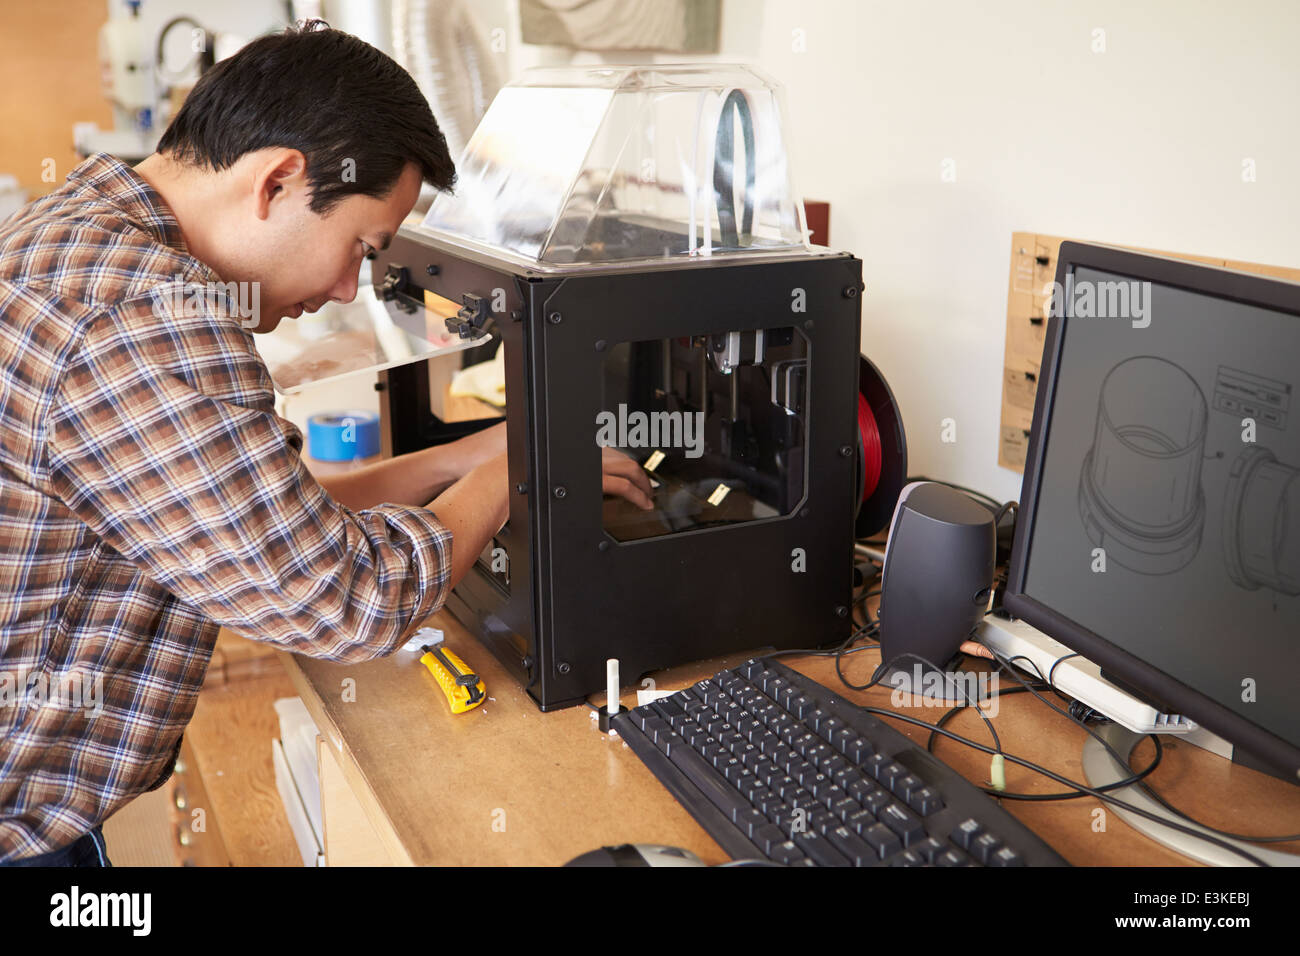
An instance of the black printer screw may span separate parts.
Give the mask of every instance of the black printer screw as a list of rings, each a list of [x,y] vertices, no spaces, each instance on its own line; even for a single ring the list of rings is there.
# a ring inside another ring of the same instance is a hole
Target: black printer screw
[[[857,287],[851,285],[845,287],[843,291],[844,296],[851,299],[856,297],[859,291]]]
[[[567,492],[566,488],[563,486],[557,486],[554,490],[554,494],[555,498],[562,499],[566,496]]]
[[[431,264],[426,267],[426,273],[430,276],[437,276],[440,272],[440,267],[435,264]]]
[[[595,350],[598,352],[603,352],[606,347],[606,340],[598,340],[595,344]]]
[[[847,616],[848,610],[846,606],[840,605],[835,607],[835,612],[836,616],[842,618]]]
[[[527,494],[528,486],[526,482],[518,482],[515,487],[518,494]]]
[[[548,319],[551,324],[558,324],[562,321],[562,317],[561,313],[557,311],[558,312],[553,312],[548,315]]]
[[[571,669],[571,665],[567,662],[562,661],[557,663],[556,668],[557,672],[562,675],[568,674]]]
[[[852,453],[852,448],[848,445],[841,445],[839,451],[840,456],[844,458],[848,458]]]

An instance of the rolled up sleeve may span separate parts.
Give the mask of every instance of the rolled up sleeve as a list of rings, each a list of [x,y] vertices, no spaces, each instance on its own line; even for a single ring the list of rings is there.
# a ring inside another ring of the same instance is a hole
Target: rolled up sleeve
[[[452,533],[430,510],[388,503],[355,512],[334,501],[303,465],[301,430],[275,413],[268,378],[246,332],[215,327],[172,351],[160,351],[154,332],[134,337],[109,315],[93,322],[66,368],[46,420],[47,475],[52,493],[107,545],[167,590],[215,622],[243,636],[316,657],[355,662],[382,656],[397,648],[413,627],[443,606],[447,597],[452,555]]]

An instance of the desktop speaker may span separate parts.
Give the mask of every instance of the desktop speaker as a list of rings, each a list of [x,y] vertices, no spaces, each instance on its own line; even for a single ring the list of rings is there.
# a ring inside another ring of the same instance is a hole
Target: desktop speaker
[[[882,661],[897,668],[929,670],[923,661],[943,669],[967,639],[987,609],[994,576],[996,549],[995,517],[990,510],[962,492],[935,482],[912,482],[903,489],[894,512],[887,543],[882,578],[879,617]]]

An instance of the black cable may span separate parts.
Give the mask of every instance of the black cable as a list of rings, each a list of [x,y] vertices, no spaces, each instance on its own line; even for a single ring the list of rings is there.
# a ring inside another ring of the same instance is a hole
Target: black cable
[[[1205,833],[1173,822],[1154,813],[1122,802],[1113,797],[1105,798],[1117,806],[1154,821],[1192,835],[1247,859],[1260,866],[1267,866],[1267,864],[1243,850],[1223,840],[1209,836]],[[1085,723],[1059,708],[1035,691],[1008,666],[1006,671],[1031,693],[1048,707],[1074,721],[1102,745],[1107,752],[1121,765],[1133,770],[1126,760],[1104,738]],[[1094,793],[1100,797],[1101,791],[1064,781],[1087,793]],[[1071,654],[1058,659],[1049,672],[1049,678],[1056,665],[1061,661],[1077,654]],[[1005,660],[992,649],[988,648],[1000,664]],[[1150,789],[1142,782],[1138,782],[1138,786],[1150,793]],[[1175,810],[1174,812],[1188,820],[1185,814]],[[1158,740],[1155,745],[1160,746]]]
[[[999,799],[1009,799],[1030,802],[1043,802],[1059,800],[1074,799],[1089,795],[1077,789],[1066,792],[1042,794],[1031,794],[997,790],[993,788],[980,787],[986,794]],[[1152,735],[1156,750],[1156,755],[1149,766],[1125,779],[1098,787],[1098,791],[1108,791],[1123,788],[1139,781],[1154,771],[1162,761],[1163,751],[1158,736]],[[942,728],[958,713],[968,706],[963,703],[955,706],[940,717],[936,724],[936,728]],[[998,698],[1008,695],[1028,692],[1028,687],[1014,687],[999,691]],[[936,731],[932,731],[927,741],[926,749],[933,754]]]
[[[1066,786],[1073,786],[1108,803],[1160,823],[1165,826],[1194,836],[1234,853],[1261,867],[1267,867],[1266,863],[1246,851],[1231,844],[1174,822],[1138,807],[1126,803],[1099,790],[1075,782],[1042,766],[1010,754],[1004,754],[1004,759],[1046,776]],[[913,717],[893,711],[865,705],[858,705],[862,711],[902,721],[925,728],[935,730],[944,736],[988,754],[996,755],[995,751],[986,745]]]
[[[1051,666],[1046,679],[1048,684],[1055,690],[1054,677],[1055,670],[1059,664],[1066,660],[1081,656],[1076,652],[1071,652],[1055,660]]]
[[[1167,810],[1196,825],[1223,837],[1257,843],[1276,843],[1300,841],[1300,834],[1260,837],[1236,833],[1219,829],[1204,823],[1169,803],[1148,783],[1141,783],[1142,789],[1154,800]],[[1142,781],[1159,764],[1163,749],[1159,735],[1148,735],[1155,745],[1157,756],[1150,768],[1117,784],[1107,785],[1101,789],[1117,788]],[[1079,701],[1071,700],[1069,716],[1077,722],[1083,723],[1095,712],[1089,707],[1083,715],[1074,714],[1073,708],[1080,705]],[[1023,655],[1016,655],[1005,660],[1009,664],[1019,660],[1034,662]],[[1068,699],[1061,691],[1048,681],[1044,681],[1053,692],[1064,699]],[[1004,693],[1020,693],[1027,688],[1012,688]],[[1053,664],[1052,672],[1057,664],[1075,654],[1060,658]],[[939,724],[946,723],[942,717]],[[1044,680],[1039,672],[1039,680]],[[1033,669],[1038,672],[1036,664]]]
[[[909,652],[899,653],[893,660],[887,662],[882,660],[868,683],[864,685],[855,685],[848,681],[841,668],[841,655],[836,656],[836,671],[842,683],[847,687],[856,691],[866,690],[880,681],[887,668],[903,658],[910,658],[926,665],[942,674],[944,670],[922,656]],[[981,717],[992,736],[997,753],[1002,754],[1002,746],[998,735],[991,721],[975,701],[972,701],[965,688],[958,685],[964,695]]]

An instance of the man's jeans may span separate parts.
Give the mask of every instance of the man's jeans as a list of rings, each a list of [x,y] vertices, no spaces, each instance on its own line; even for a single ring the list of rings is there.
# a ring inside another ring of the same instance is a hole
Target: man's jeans
[[[45,867],[110,867],[101,827],[97,826],[92,831],[70,845],[41,855],[4,862],[0,862],[0,867],[20,867],[24,866]]]

